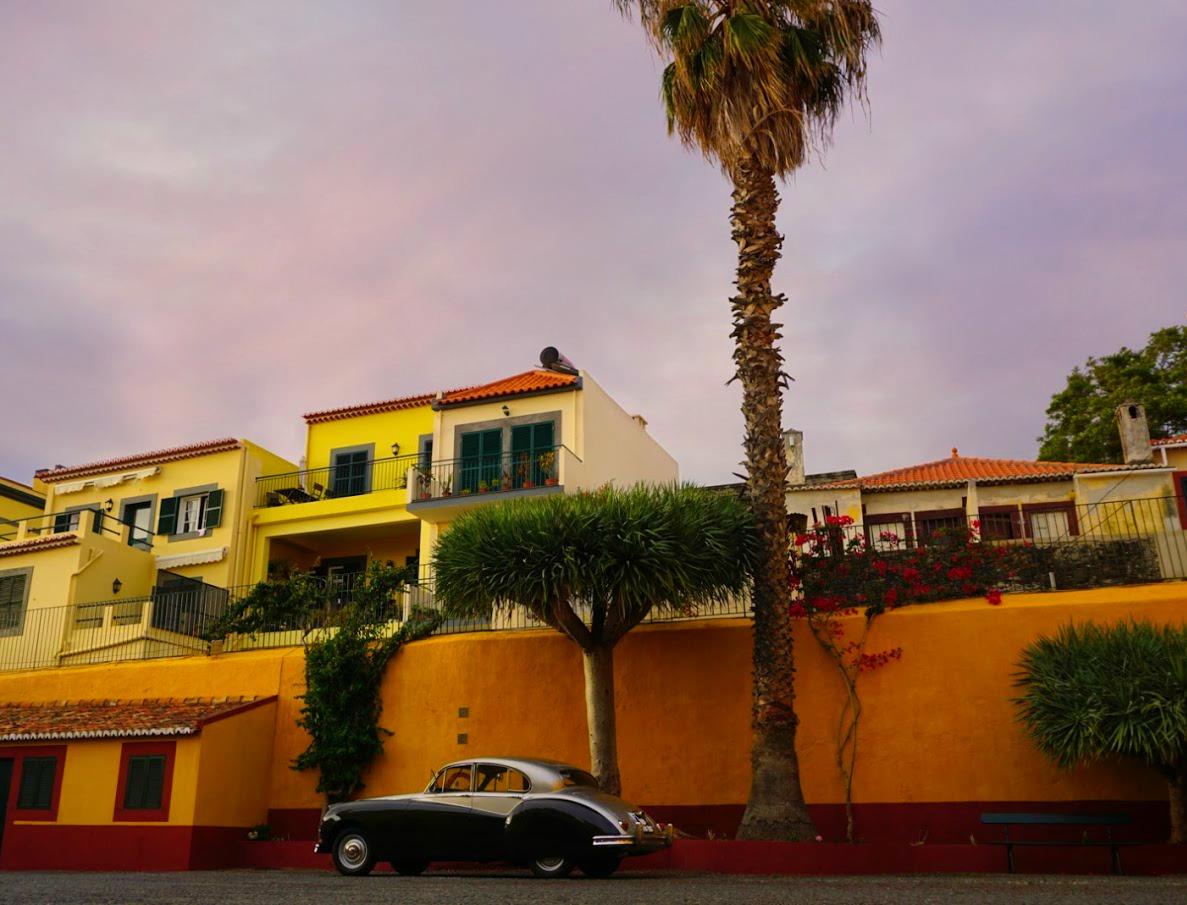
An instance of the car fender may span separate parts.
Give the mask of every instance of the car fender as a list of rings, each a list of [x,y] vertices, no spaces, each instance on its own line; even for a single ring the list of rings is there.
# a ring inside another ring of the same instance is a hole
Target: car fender
[[[620,828],[598,809],[580,800],[565,796],[526,799],[506,817],[505,838],[509,855],[514,859],[526,859],[544,852],[557,855],[577,856],[591,851],[595,836],[622,832]]]

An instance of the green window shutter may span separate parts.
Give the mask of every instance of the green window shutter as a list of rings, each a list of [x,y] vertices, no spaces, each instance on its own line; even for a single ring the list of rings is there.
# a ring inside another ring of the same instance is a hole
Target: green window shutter
[[[144,794],[147,772],[147,764],[148,758],[136,756],[128,759],[128,774],[125,788],[124,809],[144,809]]]
[[[224,501],[224,490],[215,490],[210,492],[207,498],[204,528],[215,528],[220,527]]]
[[[512,461],[517,464],[520,455],[524,453],[530,453],[533,443],[533,429],[534,425],[520,425],[512,429],[511,447]]]
[[[21,617],[23,608],[27,575],[22,574],[6,576],[0,579],[0,631],[17,629],[21,622]]]
[[[533,425],[534,430],[533,445],[536,454],[549,450],[555,445],[554,440],[554,423],[550,421],[540,423]]]
[[[165,770],[165,758],[162,754],[145,758],[147,762],[146,768],[145,787],[143,799],[145,809],[156,810],[162,808],[162,801]]]
[[[461,458],[466,459],[478,457],[481,453],[481,432],[473,432],[461,434]]]
[[[17,804],[18,809],[49,810],[52,806],[52,797],[56,767],[56,758],[52,757],[24,758]]]
[[[176,531],[177,516],[179,500],[175,497],[161,499],[157,535],[173,535]]]

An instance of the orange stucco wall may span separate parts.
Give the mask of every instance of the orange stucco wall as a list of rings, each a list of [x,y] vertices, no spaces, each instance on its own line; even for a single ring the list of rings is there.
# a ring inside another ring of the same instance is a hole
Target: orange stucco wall
[[[903,659],[860,679],[864,710],[854,799],[858,802],[1058,801],[1163,798],[1163,784],[1143,767],[1116,764],[1061,772],[1033,750],[1013,718],[1011,676],[1023,645],[1038,635],[1052,633],[1069,620],[1187,622],[1187,583],[1007,597],[999,608],[979,599],[905,608],[876,621],[870,648],[903,647]],[[382,724],[395,733],[367,777],[369,795],[423,788],[432,769],[449,760],[489,754],[525,754],[588,763],[581,660],[577,648],[557,634],[545,630],[436,637],[408,646],[396,657],[385,679]],[[623,640],[616,654],[618,734],[625,795],[648,805],[719,805],[745,803],[749,789],[750,625],[742,619],[641,628]],[[293,649],[0,675],[0,701],[80,699],[101,693],[109,698],[279,694],[270,748],[259,740],[267,734],[263,712],[251,732],[235,738],[235,720],[210,736],[212,761],[199,767],[199,780],[215,782],[235,763],[235,745],[249,745],[249,758],[271,760],[266,802],[271,809],[319,808],[315,776],[288,767],[307,741],[295,724],[304,679],[301,651]],[[805,631],[798,631],[800,757],[806,797],[816,804],[842,801],[832,745],[843,688],[824,656]],[[242,822],[259,813],[259,796],[217,818]],[[217,794],[250,797],[248,790],[226,786]]]

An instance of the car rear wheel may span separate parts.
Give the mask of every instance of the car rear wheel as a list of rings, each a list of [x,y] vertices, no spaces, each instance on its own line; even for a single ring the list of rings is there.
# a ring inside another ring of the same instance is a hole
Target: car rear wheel
[[[566,877],[571,873],[575,865],[574,859],[557,856],[545,856],[541,857],[535,857],[529,862],[529,866],[535,876],[544,879],[558,879]]]
[[[428,861],[409,861],[395,861],[391,862],[393,868],[397,873],[407,876],[414,876],[422,874],[428,867]]]
[[[591,878],[608,878],[617,870],[621,862],[621,857],[601,855],[591,857],[580,862],[579,866],[583,874]]]
[[[332,859],[335,867],[342,874],[348,876],[365,876],[371,872],[375,863],[375,857],[371,844],[365,835],[358,830],[348,829],[340,834],[336,840],[332,852]]]

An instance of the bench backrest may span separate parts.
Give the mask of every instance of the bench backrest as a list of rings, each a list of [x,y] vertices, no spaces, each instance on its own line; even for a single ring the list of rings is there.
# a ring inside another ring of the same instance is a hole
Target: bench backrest
[[[1033,813],[983,813],[980,820],[984,824],[1044,825],[1116,825],[1129,824],[1131,819],[1129,814],[1055,814]]]

